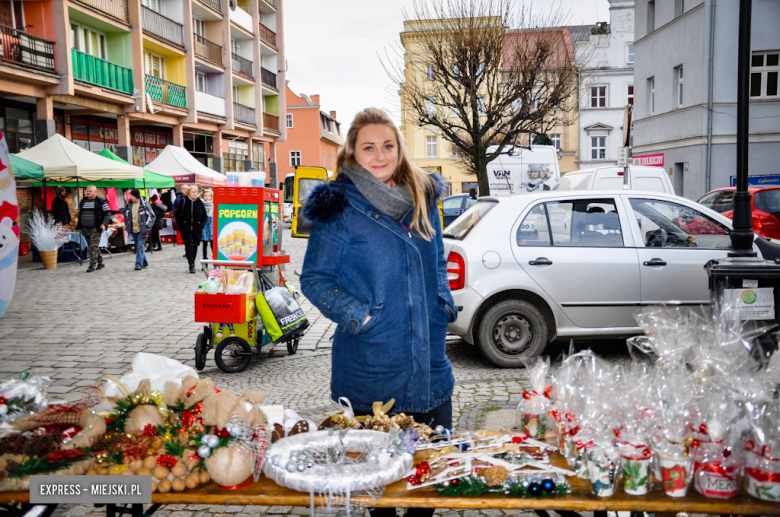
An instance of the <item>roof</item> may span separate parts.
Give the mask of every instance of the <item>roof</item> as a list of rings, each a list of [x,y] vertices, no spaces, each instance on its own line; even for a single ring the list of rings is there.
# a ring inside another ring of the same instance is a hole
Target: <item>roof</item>
[[[592,29],[598,29],[599,26],[595,24],[588,25],[571,25],[567,27],[569,31],[572,44],[575,44],[581,41],[589,41],[590,37],[592,33]]]
[[[327,113],[320,111],[320,137],[333,143],[340,146],[343,146],[345,142],[340,129],[341,124]],[[328,121],[330,121],[331,130],[328,129]]]
[[[509,70],[513,68],[518,50],[532,49],[528,52],[522,52],[526,55],[534,53],[538,45],[544,43],[548,40],[554,47],[545,64],[545,68],[559,68],[567,65],[575,59],[574,52],[569,32],[567,27],[553,27],[549,28],[514,30],[507,31],[504,42],[502,69]]]

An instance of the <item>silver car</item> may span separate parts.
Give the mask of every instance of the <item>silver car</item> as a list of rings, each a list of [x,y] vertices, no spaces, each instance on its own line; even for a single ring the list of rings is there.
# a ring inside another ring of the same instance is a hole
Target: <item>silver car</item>
[[[554,191],[505,197],[484,197],[444,230],[445,256],[452,295],[460,311],[457,320],[449,325],[449,331],[478,346],[486,358],[500,367],[523,367],[523,360],[542,353],[547,343],[557,338],[619,337],[642,333],[632,315],[641,306],[658,304],[699,306],[709,304],[708,275],[703,267],[709,260],[727,257],[730,246],[731,220],[694,202],[674,195],[632,191]],[[759,257],[776,259],[780,246],[760,237],[753,242]]]

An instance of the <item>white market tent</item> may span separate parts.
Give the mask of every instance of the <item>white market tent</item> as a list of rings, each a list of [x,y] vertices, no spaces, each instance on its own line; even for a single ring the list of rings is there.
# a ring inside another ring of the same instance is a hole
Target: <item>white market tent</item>
[[[112,160],[87,150],[71,142],[59,134],[56,134],[45,141],[19,154],[24,159],[42,166],[44,170],[44,180],[59,182],[71,180],[97,181],[106,180],[144,178],[144,172],[142,168],[133,165]]]
[[[206,186],[223,186],[227,184],[226,176],[208,168],[196,159],[183,147],[168,145],[154,160],[145,166],[146,170],[174,178],[176,184],[194,184]]]

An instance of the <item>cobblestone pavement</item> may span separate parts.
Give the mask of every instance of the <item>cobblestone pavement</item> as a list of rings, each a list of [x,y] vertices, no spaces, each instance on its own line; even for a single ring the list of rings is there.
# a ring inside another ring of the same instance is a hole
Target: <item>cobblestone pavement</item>
[[[149,267],[141,271],[134,271],[133,254],[121,254],[105,259],[106,269],[89,274],[78,263],[60,264],[56,270],[44,270],[29,266],[19,272],[14,297],[5,315],[0,321],[0,378],[33,369],[51,377],[50,398],[78,399],[84,386],[91,386],[103,374],[121,375],[129,371],[133,357],[140,351],[164,355],[194,366],[194,342],[203,325],[193,322],[193,294],[204,275],[188,275],[182,247],[167,245],[164,250],[149,256]],[[212,353],[201,376],[210,376],[218,387],[240,393],[248,389],[269,391],[268,402],[296,409],[303,415],[318,420],[338,408],[329,398],[331,335],[336,328],[305,300],[301,303],[312,324],[295,355],[289,355],[283,345],[256,357],[243,373],[226,375],[215,367]],[[513,408],[521,397],[525,378],[524,370],[498,369],[486,362],[474,347],[456,338],[448,342],[448,354],[453,364],[456,383],[453,399],[454,420],[459,428],[474,428],[485,423],[512,420]],[[156,513],[162,517],[215,517],[223,515],[308,514],[306,508],[187,505],[171,505]],[[285,274],[297,288],[307,240],[291,239],[289,229],[284,229],[283,244],[292,257]],[[523,512],[468,511],[439,511],[437,515],[472,517],[495,517]],[[102,515],[101,510],[88,506],[68,506],[57,512],[75,517]]]

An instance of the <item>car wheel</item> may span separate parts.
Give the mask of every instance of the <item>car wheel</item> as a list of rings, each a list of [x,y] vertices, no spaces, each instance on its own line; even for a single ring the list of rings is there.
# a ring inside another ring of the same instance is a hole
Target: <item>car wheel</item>
[[[487,310],[481,320],[478,331],[478,345],[482,353],[489,361],[498,366],[509,368],[525,367],[523,361],[537,356],[543,352],[547,342],[547,325],[543,315],[534,305],[525,301],[512,299],[498,302]]]

